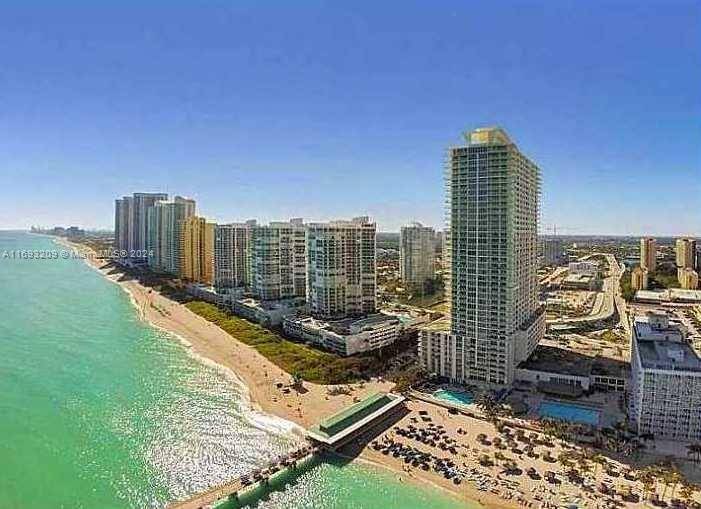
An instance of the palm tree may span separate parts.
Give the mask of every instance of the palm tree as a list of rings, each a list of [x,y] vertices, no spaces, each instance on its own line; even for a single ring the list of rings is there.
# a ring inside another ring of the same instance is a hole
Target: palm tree
[[[499,405],[494,396],[489,392],[481,392],[477,397],[475,403],[489,421],[498,422],[497,418],[499,414]]]
[[[670,469],[662,476],[665,482],[665,489],[663,495],[663,499],[666,493],[667,487],[671,485],[672,489],[670,495],[670,499],[674,499],[674,494],[679,484],[683,482],[685,478],[675,467],[670,465]]]

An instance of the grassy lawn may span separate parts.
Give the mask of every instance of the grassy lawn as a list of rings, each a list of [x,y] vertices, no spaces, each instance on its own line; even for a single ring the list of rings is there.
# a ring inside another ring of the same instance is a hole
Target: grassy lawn
[[[238,340],[253,347],[269,360],[290,374],[297,373],[306,381],[321,384],[337,384],[353,382],[361,379],[368,369],[372,369],[377,362],[375,358],[370,356],[359,356],[344,358],[331,353],[321,351],[302,344],[287,340],[274,332],[223,311],[211,304],[200,301],[193,301],[186,304],[187,308],[218,326]]]

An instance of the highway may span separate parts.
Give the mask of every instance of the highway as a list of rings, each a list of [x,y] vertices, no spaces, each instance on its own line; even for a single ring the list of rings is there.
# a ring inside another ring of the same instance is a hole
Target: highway
[[[619,313],[619,324],[627,329],[628,325],[627,323],[625,302],[621,295],[620,286],[620,279],[624,272],[624,268],[616,259],[614,255],[605,253],[593,253],[582,258],[580,261],[585,261],[595,256],[604,256],[608,261],[610,272],[609,276],[604,279],[602,289],[593,307],[591,314],[585,316],[566,318],[560,318],[548,321],[548,325],[587,325],[602,321],[608,320],[617,309]]]

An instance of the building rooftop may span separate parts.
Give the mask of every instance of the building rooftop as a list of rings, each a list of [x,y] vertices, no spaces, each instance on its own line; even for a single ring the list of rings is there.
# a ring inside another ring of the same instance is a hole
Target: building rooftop
[[[586,356],[580,353],[552,346],[542,345],[538,345],[532,355],[525,361],[518,365],[519,369],[526,369],[534,371],[539,371],[564,374],[582,377],[587,377],[591,374],[594,357]]]
[[[450,317],[446,316],[438,319],[421,325],[417,329],[434,332],[450,332],[451,328],[451,322]]]
[[[327,418],[317,425],[308,430],[307,436],[315,440],[332,446],[369,424],[376,419],[402,403],[405,397],[391,393],[378,392]]]
[[[564,348],[557,346],[540,344],[529,359],[518,365],[519,369],[524,369],[584,377],[592,375],[625,378],[629,363],[622,359],[595,354],[589,354],[580,350],[569,348]]]
[[[651,312],[643,316],[636,316],[633,324],[634,336],[641,364],[645,369],[670,370],[677,370],[697,372],[701,372],[701,359],[693,347],[686,342],[685,329],[679,324],[669,321],[665,313]]]
[[[331,331],[341,336],[346,335],[356,334],[363,331],[367,327],[371,327],[380,325],[400,324],[400,318],[386,314],[378,313],[359,318],[345,318],[345,319],[329,321],[306,315],[301,315],[294,317],[288,318],[288,320],[305,324],[312,327]]]

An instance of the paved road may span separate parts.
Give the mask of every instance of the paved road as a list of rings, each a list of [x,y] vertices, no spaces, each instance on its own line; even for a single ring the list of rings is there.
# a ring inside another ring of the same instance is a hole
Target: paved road
[[[603,253],[593,253],[582,258],[581,262],[595,256],[603,256],[607,259],[610,271],[610,275],[604,279],[602,290],[603,300],[600,306],[597,298],[597,302],[593,309],[593,313],[585,316],[568,318],[560,318],[547,322],[552,325],[585,324],[601,321],[608,319],[613,315],[615,310],[618,309],[619,315],[619,324],[627,328],[627,324],[625,302],[622,297],[620,291],[620,279],[625,269],[619,264],[614,255]]]

